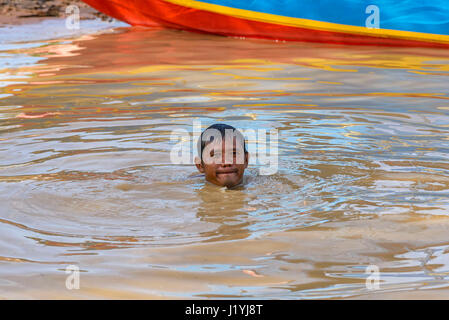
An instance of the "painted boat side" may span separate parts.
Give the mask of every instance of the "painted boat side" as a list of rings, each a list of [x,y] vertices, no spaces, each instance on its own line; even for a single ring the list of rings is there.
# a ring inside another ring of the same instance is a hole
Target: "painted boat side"
[[[369,29],[365,27],[340,24],[283,16],[237,8],[226,7],[202,1],[188,0],[82,0],[93,7],[113,17],[133,25],[148,26],[160,25],[173,28],[232,36],[274,39],[292,41],[304,41],[342,44],[404,46],[449,47],[449,36],[408,31],[379,29]]]

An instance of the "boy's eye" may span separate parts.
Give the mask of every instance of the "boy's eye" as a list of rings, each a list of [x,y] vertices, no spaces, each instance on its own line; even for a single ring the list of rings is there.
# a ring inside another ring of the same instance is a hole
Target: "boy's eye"
[[[222,159],[223,155],[224,154],[220,151],[214,152],[212,151],[210,154],[211,157],[218,159]],[[234,150],[231,154],[235,157],[236,156],[240,156],[242,153],[243,152]]]

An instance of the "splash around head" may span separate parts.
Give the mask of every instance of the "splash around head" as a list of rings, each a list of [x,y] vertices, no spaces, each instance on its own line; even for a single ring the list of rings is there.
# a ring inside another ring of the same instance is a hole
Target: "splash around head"
[[[205,174],[205,180],[219,186],[225,186],[228,188],[232,188],[242,183],[245,169],[247,168],[249,155],[246,149],[246,144],[243,135],[236,129],[230,125],[222,124],[215,124],[210,126],[202,132],[198,144],[198,153],[200,157],[195,157],[195,163],[197,168],[200,172]]]

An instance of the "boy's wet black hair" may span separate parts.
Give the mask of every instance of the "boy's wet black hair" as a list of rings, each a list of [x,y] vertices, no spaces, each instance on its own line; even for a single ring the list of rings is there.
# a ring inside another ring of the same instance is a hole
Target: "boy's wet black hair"
[[[203,160],[202,156],[204,148],[205,148],[207,143],[213,141],[213,137],[212,136],[210,141],[203,141],[203,135],[207,130],[212,129],[218,130],[220,132],[222,139],[226,136],[225,135],[226,129],[232,129],[234,133],[234,131],[236,131],[241,134],[237,129],[232,126],[226,124],[218,123],[219,124],[214,124],[205,129],[201,134],[198,141],[198,150],[201,160]],[[248,153],[247,149],[246,148],[246,142],[244,138],[243,137],[244,146],[244,150],[245,154]]]

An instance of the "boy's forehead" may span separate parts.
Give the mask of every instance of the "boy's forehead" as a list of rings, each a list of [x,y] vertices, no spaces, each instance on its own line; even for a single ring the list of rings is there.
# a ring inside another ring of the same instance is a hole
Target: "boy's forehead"
[[[227,148],[234,147],[243,147],[244,140],[243,137],[237,135],[232,138],[228,138],[228,140],[224,138],[220,139],[214,139],[213,141],[207,142],[206,141],[206,145],[211,144],[218,147],[219,146],[221,145],[223,148],[223,146]],[[228,144],[227,142],[232,142]]]

